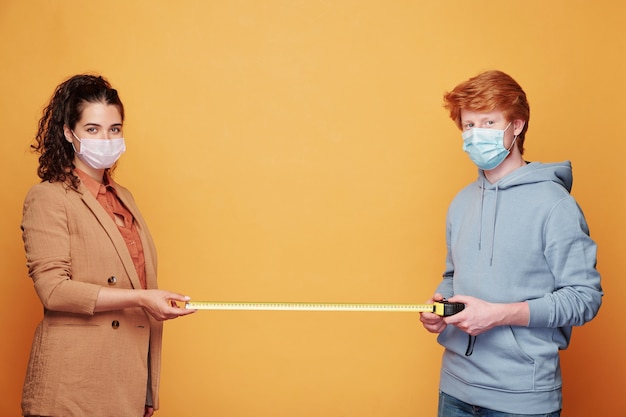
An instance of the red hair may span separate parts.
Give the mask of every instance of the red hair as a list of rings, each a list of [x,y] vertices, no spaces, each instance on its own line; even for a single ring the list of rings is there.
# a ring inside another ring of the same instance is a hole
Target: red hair
[[[492,70],[481,73],[458,85],[452,91],[444,93],[444,106],[449,112],[451,118],[462,130],[460,115],[462,109],[478,112],[488,112],[496,110],[501,111],[508,121],[523,120],[525,124],[516,142],[521,153],[523,153],[523,145],[528,125],[530,111],[525,92],[515,80],[503,71]]]

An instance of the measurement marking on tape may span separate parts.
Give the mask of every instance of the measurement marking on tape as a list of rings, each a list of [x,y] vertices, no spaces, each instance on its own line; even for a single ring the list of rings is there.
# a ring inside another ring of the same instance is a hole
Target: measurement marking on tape
[[[210,310],[242,310],[265,311],[354,311],[403,312],[432,312],[441,316],[449,316],[457,313],[464,309],[464,304],[460,303],[440,302],[436,302],[432,304],[376,304],[344,303],[310,303],[288,302],[222,302],[200,301],[190,301],[185,304],[185,309]]]

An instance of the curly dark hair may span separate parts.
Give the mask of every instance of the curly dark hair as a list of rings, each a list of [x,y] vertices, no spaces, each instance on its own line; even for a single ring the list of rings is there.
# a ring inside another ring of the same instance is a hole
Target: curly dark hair
[[[117,106],[123,122],[124,118],[124,108],[116,90],[112,88],[109,82],[101,76],[97,75],[82,74],[73,76],[57,87],[49,103],[44,109],[42,118],[40,119],[35,143],[31,147],[36,153],[40,153],[39,166],[37,172],[42,181],[59,182],[68,182],[72,187],[77,188],[80,181],[73,171],[75,167],[73,161],[75,152],[71,143],[66,140],[64,133],[64,126],[74,129],[76,124],[80,119],[86,103],[103,103]]]

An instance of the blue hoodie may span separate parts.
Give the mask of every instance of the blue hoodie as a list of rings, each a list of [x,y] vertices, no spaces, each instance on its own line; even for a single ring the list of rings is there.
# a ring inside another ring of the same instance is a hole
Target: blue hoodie
[[[473,352],[467,357],[469,335],[450,324],[439,336],[437,341],[445,347],[440,378],[440,390],[468,403],[504,412],[523,414],[549,413],[560,410],[562,402],[559,351],[568,347],[573,326],[579,326],[592,319],[598,312],[603,294],[596,265],[596,244],[591,240],[583,213],[570,193],[572,182],[571,163],[567,162],[550,164],[530,163],[514,171],[493,184],[488,181],[481,169],[477,180],[459,192],[449,207],[447,219],[447,249],[446,270],[437,291],[447,298],[456,295],[468,295],[493,303],[528,302],[530,313],[528,326],[502,326],[494,328],[476,337]]]

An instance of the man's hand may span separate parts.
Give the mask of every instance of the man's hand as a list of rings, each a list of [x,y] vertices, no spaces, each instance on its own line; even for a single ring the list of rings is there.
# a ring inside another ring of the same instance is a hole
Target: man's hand
[[[434,313],[428,312],[421,312],[420,315],[420,320],[426,330],[432,333],[441,333],[447,326],[447,324],[442,317]],[[427,304],[431,304],[434,302],[438,302],[443,300],[443,296],[437,292],[432,298],[427,301]]]
[[[465,309],[457,314],[442,319],[446,324],[455,326],[469,335],[476,336],[485,332],[497,326],[508,325],[527,326],[530,315],[527,302],[510,303],[506,304],[502,303],[492,303],[470,296],[457,295],[447,300],[451,302],[459,302],[465,304]]]

